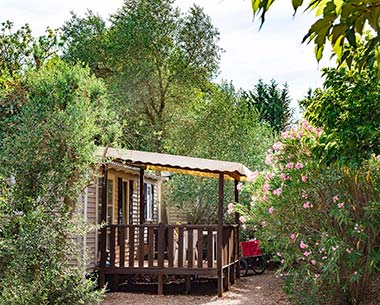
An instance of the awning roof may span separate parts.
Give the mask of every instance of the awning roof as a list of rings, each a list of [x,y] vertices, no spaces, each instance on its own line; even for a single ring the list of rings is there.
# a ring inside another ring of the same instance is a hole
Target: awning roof
[[[145,169],[173,172],[198,176],[218,178],[219,174],[221,173],[225,174],[227,179],[246,180],[251,172],[247,167],[240,163],[198,158],[183,156],[158,153],[147,152],[108,147],[108,148],[100,147],[97,152],[97,156],[105,160],[116,161],[134,166],[147,168]]]

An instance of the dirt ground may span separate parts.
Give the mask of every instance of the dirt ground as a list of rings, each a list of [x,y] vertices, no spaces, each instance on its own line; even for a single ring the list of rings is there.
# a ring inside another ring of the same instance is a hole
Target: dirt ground
[[[215,291],[211,286],[210,291],[200,291],[195,286],[194,291],[188,295],[182,294],[169,294],[167,293],[163,296],[158,296],[151,292],[149,294],[145,293],[136,293],[126,292],[108,293],[105,298],[102,305],[124,305],[128,304],[139,305],[224,305],[291,305],[281,288],[283,284],[281,280],[276,277],[273,273],[267,271],[262,275],[243,277],[232,286],[228,292],[225,292],[222,298],[218,298]],[[204,285],[203,290],[206,289]]]

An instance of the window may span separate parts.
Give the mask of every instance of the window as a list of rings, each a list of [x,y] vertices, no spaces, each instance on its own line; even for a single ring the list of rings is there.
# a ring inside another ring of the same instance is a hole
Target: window
[[[108,224],[112,224],[113,222],[113,180],[108,179],[107,182],[107,186],[108,190],[107,195],[107,212],[106,223]],[[102,182],[102,178],[99,178],[98,183],[98,221],[99,225],[101,222],[102,200],[102,187],[103,183]]]
[[[153,221],[154,217],[154,184],[144,183],[144,215],[145,221]]]

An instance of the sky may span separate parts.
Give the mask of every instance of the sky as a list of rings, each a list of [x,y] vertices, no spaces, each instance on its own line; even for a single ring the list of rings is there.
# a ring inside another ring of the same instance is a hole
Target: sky
[[[314,56],[313,45],[301,44],[302,39],[315,18],[311,13],[297,14],[293,19],[293,12],[290,0],[279,0],[275,2],[267,17],[263,28],[259,31],[259,20],[253,21],[253,17],[250,0],[176,0],[176,5],[185,11],[195,3],[204,8],[206,13],[210,16],[214,25],[220,30],[220,45],[224,50],[221,58],[220,69],[217,81],[224,80],[231,82],[238,88],[252,89],[260,78],[267,82],[274,78],[280,84],[288,83],[290,94],[293,100],[292,105],[296,107],[296,101],[303,98],[309,88],[314,88],[322,84],[320,68],[330,65],[327,53],[318,65]],[[17,27],[29,22],[35,35],[42,35],[47,27],[57,28],[70,18],[70,10],[82,16],[88,8],[106,18],[120,7],[124,0],[66,0],[62,1],[46,0],[0,0],[0,22],[7,20],[13,21]]]

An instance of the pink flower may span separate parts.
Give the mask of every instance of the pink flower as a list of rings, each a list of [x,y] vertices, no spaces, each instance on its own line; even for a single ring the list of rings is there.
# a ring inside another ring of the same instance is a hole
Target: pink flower
[[[309,126],[309,124],[307,120],[303,120],[302,123],[302,128],[303,128],[307,129]]]
[[[248,181],[250,182],[254,182],[258,174],[258,173],[257,169],[256,171],[252,172],[248,175]]]
[[[353,248],[347,248],[346,251],[349,255],[353,250]]]
[[[244,224],[246,220],[244,216],[240,216],[239,219],[240,222]]]
[[[320,137],[323,131],[323,129],[319,127],[319,129],[318,127],[316,131],[318,136],[319,137]]]
[[[282,132],[281,134],[281,138],[286,139],[287,137],[288,139],[290,135],[289,132],[285,131],[287,132]]]
[[[272,193],[273,195],[280,196],[282,192],[282,190],[283,189],[279,188],[272,191]]]
[[[302,193],[302,196],[301,194],[302,198],[307,199],[308,198],[308,194],[306,193]]]
[[[342,202],[338,204],[338,208],[341,208],[339,209],[343,208],[345,203],[343,202]]]
[[[303,135],[303,131],[298,131],[297,136],[298,139],[301,139]]]
[[[290,236],[291,239],[294,240],[296,239],[296,234],[294,233],[293,232]]]
[[[281,142],[277,142],[273,144],[273,150],[276,151],[280,150],[282,147],[282,143]]]
[[[267,183],[265,183],[263,187],[263,191],[264,193],[268,193],[269,189],[270,189],[270,185]]]
[[[244,224],[241,226],[243,230],[246,230],[247,228],[248,227]]]
[[[283,181],[287,180],[287,175],[283,173],[281,173],[280,177]]]
[[[297,163],[295,166],[296,169],[302,169],[303,168],[303,164],[301,163]]]
[[[315,261],[317,260],[311,260],[310,263],[315,266],[317,262]]]
[[[233,212],[233,203],[229,203],[228,206],[227,214],[228,212],[228,214],[232,214]]]
[[[306,209],[311,207],[310,202],[308,201],[303,204],[303,208],[305,208]]]
[[[266,202],[268,201],[268,196],[266,195],[263,196],[263,201]]]
[[[355,270],[354,275],[357,275],[359,273],[356,271]]]
[[[302,241],[301,240],[300,247],[301,249],[305,249],[308,248],[308,245],[306,244]]]
[[[264,178],[266,180],[264,181],[268,181],[272,178],[272,174],[271,173],[267,173]]]
[[[286,168],[291,169],[294,167],[294,163],[290,162],[286,164]]]
[[[307,180],[307,176],[304,175],[303,174],[301,178],[302,182],[306,182]]]
[[[336,194],[333,198],[333,202],[335,203],[339,200],[339,196],[337,195]]]
[[[241,191],[243,186],[241,182],[239,182],[236,187],[237,190],[240,191]]]
[[[271,215],[274,211],[274,209],[272,205],[268,210],[268,211]]]
[[[311,251],[305,251],[303,255],[307,257],[311,254]]]
[[[265,164],[269,165],[272,164],[273,159],[273,155],[272,154],[268,154],[266,155]]]

